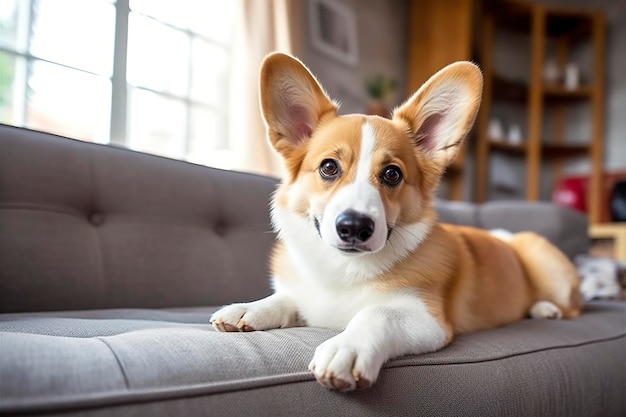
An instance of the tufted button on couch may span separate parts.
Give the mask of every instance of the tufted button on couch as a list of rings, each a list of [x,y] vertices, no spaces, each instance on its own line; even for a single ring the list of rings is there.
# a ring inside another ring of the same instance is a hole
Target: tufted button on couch
[[[306,369],[315,347],[336,333],[322,328],[297,328],[238,334],[216,333],[207,321],[219,305],[268,296],[267,259],[274,238],[268,220],[268,200],[276,185],[275,179],[212,169],[107,146],[90,144],[19,128],[0,125],[0,415],[85,416],[195,416],[218,415],[251,416],[338,415],[371,416],[390,415],[503,416],[626,416],[626,311],[622,302],[593,302],[579,319],[567,321],[527,320],[501,328],[464,335],[440,352],[400,358],[387,362],[375,387],[344,395],[322,389]],[[442,220],[488,228],[529,229],[541,232],[571,256],[587,251],[586,218],[553,205],[505,202],[476,205],[440,201],[437,208]]]

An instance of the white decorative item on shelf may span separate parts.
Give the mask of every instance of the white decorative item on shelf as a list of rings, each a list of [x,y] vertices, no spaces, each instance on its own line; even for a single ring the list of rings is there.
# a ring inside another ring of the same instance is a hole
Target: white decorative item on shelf
[[[545,64],[543,71],[543,79],[546,84],[557,84],[561,77],[561,72],[555,60],[551,59]]]
[[[516,124],[513,124],[509,126],[507,138],[509,143],[517,145],[522,143],[522,133],[520,125]]]
[[[500,141],[504,139],[504,131],[503,126],[500,120],[493,117],[489,122],[488,129],[488,135],[490,139],[496,141]]]
[[[565,72],[565,88],[568,90],[574,90],[578,88],[580,83],[580,74],[578,66],[575,64],[571,63],[566,65]]]

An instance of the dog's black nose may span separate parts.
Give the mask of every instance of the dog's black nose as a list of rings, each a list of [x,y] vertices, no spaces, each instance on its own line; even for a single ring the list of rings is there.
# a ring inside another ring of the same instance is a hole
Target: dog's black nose
[[[338,235],[343,242],[354,243],[361,243],[366,241],[373,235],[375,223],[370,217],[361,213],[351,210],[346,210],[338,215],[336,219],[336,228]]]

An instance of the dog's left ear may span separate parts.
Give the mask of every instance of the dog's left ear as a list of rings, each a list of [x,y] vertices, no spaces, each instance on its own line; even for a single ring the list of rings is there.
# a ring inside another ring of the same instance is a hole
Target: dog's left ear
[[[268,136],[271,144],[285,159],[303,143],[310,138],[322,117],[329,115],[336,115],[337,106],[327,95],[310,71],[297,59],[289,55],[281,53],[274,53],[267,56],[262,65],[260,76],[260,88],[261,108],[268,130]]]
[[[434,75],[406,102],[394,111],[393,119],[405,125],[415,145],[435,163],[442,170],[453,161],[473,123],[481,100],[482,90],[482,74],[477,66],[469,62],[457,62],[445,67]]]

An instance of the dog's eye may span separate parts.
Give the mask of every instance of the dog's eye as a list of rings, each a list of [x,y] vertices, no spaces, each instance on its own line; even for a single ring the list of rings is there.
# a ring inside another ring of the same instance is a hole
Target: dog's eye
[[[384,168],[381,174],[381,179],[384,184],[391,186],[396,186],[402,181],[403,177],[402,173],[399,167],[391,165]]]
[[[339,174],[339,168],[338,164],[335,160],[327,159],[323,161],[320,166],[319,169],[320,176],[324,179],[332,179],[336,178]]]

